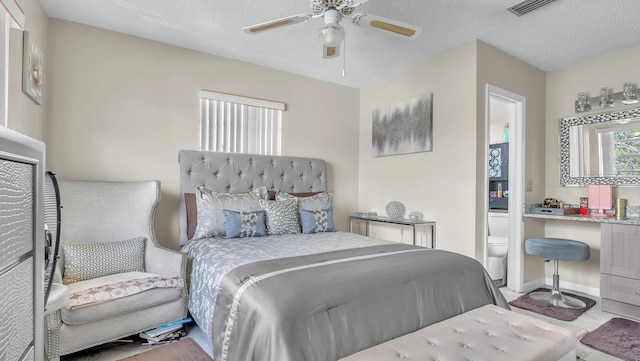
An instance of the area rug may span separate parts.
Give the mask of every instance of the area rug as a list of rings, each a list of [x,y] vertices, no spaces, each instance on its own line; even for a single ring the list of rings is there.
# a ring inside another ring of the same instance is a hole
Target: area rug
[[[640,323],[626,319],[620,318],[613,318],[596,329],[590,332],[581,338],[580,342],[595,349],[627,361],[636,361],[640,360]]]
[[[149,351],[120,360],[122,361],[212,361],[212,359],[192,338],[184,338],[179,341],[167,344]]]
[[[530,298],[528,294],[526,294],[513,301],[509,302],[510,305],[544,315],[553,318],[564,321],[573,321],[596,304],[595,300],[585,297],[565,292],[563,292],[564,295],[571,296],[583,301],[586,305],[586,307],[582,309],[576,309],[564,308],[538,302]],[[549,288],[539,288],[530,292],[545,291],[549,291]]]

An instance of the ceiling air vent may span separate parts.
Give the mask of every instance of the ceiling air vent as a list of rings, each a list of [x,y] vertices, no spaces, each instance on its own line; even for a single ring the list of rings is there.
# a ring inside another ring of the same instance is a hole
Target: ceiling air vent
[[[521,16],[548,4],[556,0],[526,0],[506,9],[518,16]]]

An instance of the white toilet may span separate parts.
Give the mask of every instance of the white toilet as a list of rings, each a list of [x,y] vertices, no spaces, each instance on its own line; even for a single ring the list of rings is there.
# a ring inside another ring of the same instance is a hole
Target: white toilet
[[[487,269],[492,279],[503,279],[505,274],[506,258],[508,248],[509,224],[509,214],[505,212],[500,212],[488,211],[488,239],[487,244],[488,264]]]

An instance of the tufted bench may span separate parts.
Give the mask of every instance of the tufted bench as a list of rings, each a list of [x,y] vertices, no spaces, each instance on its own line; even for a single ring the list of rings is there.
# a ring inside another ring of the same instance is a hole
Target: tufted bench
[[[497,361],[501,360],[572,361],[576,361],[576,335],[571,331],[547,322],[492,305],[487,305],[475,309],[408,334],[346,357],[338,361],[369,361],[418,360],[422,361],[433,360],[447,361],[478,360]]]

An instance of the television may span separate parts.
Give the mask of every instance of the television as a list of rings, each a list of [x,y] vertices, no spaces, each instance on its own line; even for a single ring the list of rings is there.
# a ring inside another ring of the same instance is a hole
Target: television
[[[0,361],[44,360],[44,260],[45,256],[44,241],[44,193],[45,147],[44,143],[0,125],[0,285],[0,346]]]

